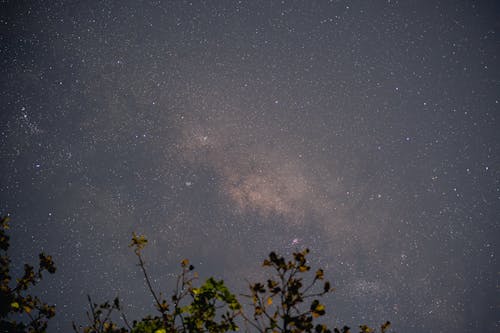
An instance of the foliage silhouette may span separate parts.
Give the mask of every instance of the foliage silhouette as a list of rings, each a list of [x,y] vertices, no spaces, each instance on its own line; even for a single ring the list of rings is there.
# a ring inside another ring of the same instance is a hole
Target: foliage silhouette
[[[24,273],[22,277],[18,278],[14,281],[10,275],[10,266],[11,262],[8,252],[10,245],[10,238],[7,233],[9,226],[9,217],[2,217],[0,220],[0,325],[0,332],[33,332],[31,333],[45,332],[48,324],[48,320],[55,316],[55,306],[44,303],[39,297],[28,294],[29,288],[39,283],[42,278],[42,273],[46,271],[51,274],[56,273],[56,268],[51,256],[40,253],[38,269],[28,264],[24,264]],[[17,320],[12,318],[20,318]]]
[[[118,298],[99,304],[95,303],[88,296],[89,308],[86,314],[88,323],[84,325],[73,324],[73,330],[77,333],[221,333],[239,330],[243,324],[248,332],[252,330],[261,333],[329,333],[333,332],[319,319],[326,314],[326,307],[321,301],[322,297],[333,291],[329,282],[325,280],[324,271],[320,268],[312,273],[307,261],[308,249],[293,254],[288,260],[272,251],[263,263],[263,267],[271,270],[272,274],[265,282],[249,283],[249,293],[241,296],[250,302],[242,306],[235,295],[231,293],[222,280],[209,278],[200,284],[194,268],[186,258],[180,262],[181,271],[177,277],[175,288],[169,298],[153,289],[142,252],[148,242],[146,236],[133,233],[130,246],[136,255],[139,267],[144,276],[145,282],[155,304],[156,314],[146,316],[140,320],[128,321]],[[7,232],[9,218],[5,217],[1,219],[0,237],[0,296],[0,332],[26,332],[37,333],[46,331],[48,322],[55,314],[55,307],[44,303],[38,297],[28,294],[29,287],[38,283],[42,278],[42,272],[55,273],[56,269],[51,257],[42,253],[39,256],[39,267],[36,273],[32,266],[25,264],[24,275],[11,287],[11,278],[9,274],[10,259],[7,253],[10,244]],[[370,333],[376,330],[362,324],[359,328],[359,333]],[[347,333],[351,332],[348,326],[341,328],[334,328],[333,333]],[[388,332],[390,321],[380,326],[380,333]],[[18,322],[12,319],[15,314],[25,315],[26,319]],[[114,320],[118,313],[124,324],[119,326]]]
[[[253,314],[253,320],[247,320],[260,332],[312,332],[313,326],[316,332],[321,333],[329,331],[326,326],[318,324],[314,327],[314,319],[325,315],[325,307],[318,298],[332,291],[330,284],[327,280],[319,291],[314,291],[318,282],[324,279],[324,273],[322,269],[317,270],[310,285],[304,286],[302,276],[312,268],[307,265],[306,255],[310,252],[307,250],[293,254],[293,259],[288,262],[282,257],[271,251],[268,259],[264,260],[263,266],[272,268],[276,275],[263,283],[255,283],[250,285],[250,295],[245,295],[252,300]],[[313,299],[307,307],[303,303],[308,299]]]
[[[238,330],[234,320],[241,314],[241,306],[235,297],[222,282],[209,277],[202,285],[196,286],[197,275],[187,259],[181,261],[181,273],[177,276],[176,288],[168,301],[162,294],[157,292],[153,288],[146,270],[145,262],[142,255],[142,251],[147,243],[147,238],[133,234],[131,245],[138,259],[138,264],[144,276],[146,284],[153,298],[157,312],[157,316],[148,316],[139,321],[134,321],[131,326],[125,319],[126,328],[120,327],[110,320],[112,311],[122,311],[117,298],[113,304],[106,303],[99,305],[92,303],[89,297],[90,310],[88,314],[89,324],[78,327],[73,323],[74,332],[93,333],[119,333],[123,332],[142,333],[191,332],[203,332],[220,333]],[[123,313],[121,318],[126,318]]]

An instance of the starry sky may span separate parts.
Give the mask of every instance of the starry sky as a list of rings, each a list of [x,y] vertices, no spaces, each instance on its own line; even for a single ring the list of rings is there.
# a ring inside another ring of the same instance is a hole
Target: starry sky
[[[41,250],[53,255],[59,271],[35,289],[48,302],[57,304],[57,317],[49,324],[50,332],[68,331],[72,320],[83,323],[87,293],[99,302],[120,295],[129,318],[137,318],[154,310],[132,252],[128,247],[132,231],[146,234],[151,242],[144,253],[155,287],[168,291],[182,259],[188,257],[203,277],[223,278],[236,293],[244,291],[249,281],[263,277],[260,263],[272,249],[284,255],[309,246],[313,265],[323,267],[336,290],[326,301],[330,325],[378,324],[390,319],[398,332],[499,332],[498,256],[500,233],[500,7],[496,1],[224,1],[122,1],[2,1],[0,8],[0,144],[0,214],[11,214],[12,256],[16,262],[35,262]]]

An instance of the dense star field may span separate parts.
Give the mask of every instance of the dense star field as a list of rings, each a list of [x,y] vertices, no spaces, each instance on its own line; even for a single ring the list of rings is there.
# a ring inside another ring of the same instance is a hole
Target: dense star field
[[[188,257],[203,277],[223,278],[235,292],[244,292],[248,282],[262,277],[261,261],[272,249],[283,254],[309,247],[313,264],[323,268],[337,290],[327,299],[327,322],[333,325],[379,324],[389,319],[397,332],[499,332],[498,300],[500,184],[500,6],[494,1],[124,1],[3,1],[0,7],[1,110],[0,115],[0,214],[11,216],[12,254],[15,263],[35,262],[39,251],[52,254],[59,270],[34,290],[57,307],[57,316],[49,323],[49,332],[69,331],[72,320],[83,323],[87,293],[99,302],[119,295],[131,320],[154,310],[129,242],[133,231],[146,234],[151,242],[143,254],[156,287],[170,289],[181,259]]]

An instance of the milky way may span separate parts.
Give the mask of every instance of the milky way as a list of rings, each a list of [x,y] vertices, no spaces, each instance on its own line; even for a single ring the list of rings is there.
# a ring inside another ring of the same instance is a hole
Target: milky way
[[[224,279],[236,292],[243,292],[248,280],[264,277],[259,262],[272,250],[286,254],[309,246],[313,264],[324,267],[336,290],[326,302],[330,325],[378,324],[391,319],[397,332],[498,332],[498,250],[500,206],[500,85],[500,9],[494,1],[424,3],[420,1],[357,2],[353,1],[294,1],[127,1],[86,4],[75,2],[45,3],[8,1],[1,5],[1,132],[0,213],[12,215],[12,256],[16,262],[34,261],[41,250],[53,255],[59,271],[37,289],[49,303],[57,304],[57,315],[49,327],[50,332],[68,331],[72,320],[84,322],[86,293],[100,301],[120,295],[129,318],[138,318],[154,309],[128,244],[132,231],[146,234],[151,242],[144,254],[155,286],[168,290],[182,258],[189,257],[204,278],[213,275]]]

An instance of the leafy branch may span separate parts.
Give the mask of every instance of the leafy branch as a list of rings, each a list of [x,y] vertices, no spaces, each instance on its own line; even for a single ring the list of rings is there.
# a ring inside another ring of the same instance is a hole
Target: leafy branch
[[[51,256],[43,253],[39,253],[39,263],[37,269],[28,264],[24,264],[24,274],[19,278],[13,280],[10,274],[10,268],[11,262],[8,252],[10,245],[10,238],[7,233],[10,217],[2,217],[0,220],[0,331],[4,332],[45,332],[49,319],[55,316],[55,306],[43,302],[39,297],[28,294],[30,288],[38,284],[41,280],[45,271],[53,275],[56,271],[56,267]],[[14,317],[20,318],[19,322],[11,318]]]
[[[326,306],[321,302],[322,298],[333,291],[330,282],[326,281],[323,269],[319,268],[312,273],[311,268],[307,261],[308,249],[294,253],[289,261],[272,251],[263,262],[263,267],[270,269],[273,274],[264,282],[249,283],[249,294],[243,296],[250,301],[244,309],[236,297],[221,280],[210,278],[199,284],[198,275],[187,259],[180,261],[181,269],[170,297],[164,297],[163,293],[155,291],[142,253],[148,242],[146,236],[133,233],[130,245],[136,256],[147,287],[152,297],[157,313],[129,323],[117,296],[112,302],[96,303],[88,296],[89,309],[86,314],[88,323],[84,325],[73,324],[74,333],[224,333],[238,330],[241,323],[260,333],[333,333],[322,321],[318,322],[326,313]],[[29,289],[40,282],[45,272],[52,274],[57,271],[51,256],[40,252],[38,268],[25,264],[23,276],[14,280],[10,276],[10,259],[8,253],[10,239],[7,233],[9,218],[4,216],[0,221],[0,332],[18,332],[41,333],[46,331],[49,319],[55,316],[55,307],[45,303],[35,296],[29,295]],[[365,325],[360,325],[359,333],[372,333],[376,331]],[[380,333],[387,333],[391,322],[386,322],[380,326]],[[342,329],[334,328],[334,333],[350,333],[350,328],[345,325]],[[115,314],[119,314],[125,325],[120,326],[114,322]],[[14,315],[21,320],[13,320]]]

